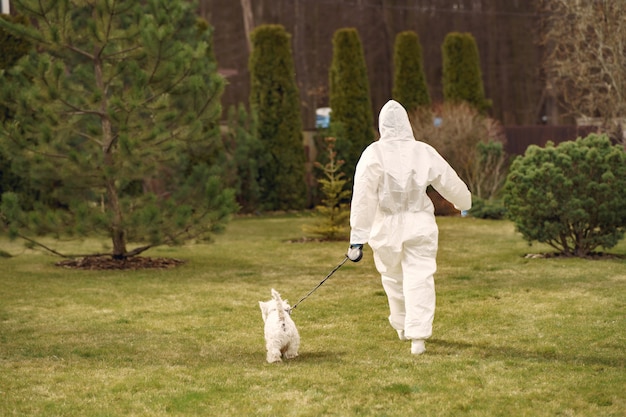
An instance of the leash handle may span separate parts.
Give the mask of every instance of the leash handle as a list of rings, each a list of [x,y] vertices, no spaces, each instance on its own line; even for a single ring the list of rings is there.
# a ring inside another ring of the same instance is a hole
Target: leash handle
[[[314,288],[307,294],[302,298],[293,306],[289,309],[289,315],[300,303],[306,299],[314,292],[340,268],[349,258],[346,255],[345,257],[327,276]]]

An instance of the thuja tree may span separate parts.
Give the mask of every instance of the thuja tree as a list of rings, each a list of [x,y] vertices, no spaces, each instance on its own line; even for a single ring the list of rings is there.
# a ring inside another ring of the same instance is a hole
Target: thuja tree
[[[446,36],[442,45],[442,57],[443,61],[442,76],[442,81],[444,100],[452,102],[464,101],[470,104],[483,113],[492,107],[491,100],[486,99],[483,85],[478,48],[474,37],[468,33],[451,32]]]
[[[32,212],[21,211],[19,194],[2,195],[2,218],[12,234],[28,237],[33,233],[72,234],[106,234],[111,240],[111,254],[116,260],[136,255],[156,245],[181,243],[189,239],[205,239],[222,227],[236,208],[232,192],[223,189],[217,167],[207,164],[209,158],[196,156],[214,152],[221,143],[217,129],[223,80],[218,74],[212,52],[212,28],[195,16],[192,3],[163,0],[90,1],[64,0],[45,2],[34,0],[17,0],[12,2],[14,9],[34,22],[30,28],[0,20],[2,28],[30,40],[37,50],[3,75],[1,94],[4,103],[10,103],[12,119],[3,124],[0,131],[2,145],[15,159],[13,165],[30,177],[33,186],[41,190],[53,190],[54,207],[37,201]]]
[[[517,229],[529,243],[536,241],[550,245],[564,255],[585,257],[599,247],[607,249],[615,246],[624,235],[626,224],[626,175],[626,153],[621,146],[612,145],[607,136],[593,134],[586,137],[554,146],[551,142],[544,148],[530,146],[524,155],[513,162],[504,188],[504,203],[511,219],[515,222]]]
[[[358,160],[363,150],[374,140],[373,121],[369,84],[365,59],[360,37],[356,29],[352,28],[344,28],[336,31],[333,37],[333,55],[330,69],[329,82],[329,98],[331,110],[330,123],[330,131],[336,138],[336,149],[339,159],[345,160],[345,172],[349,180],[351,180]]]
[[[259,166],[260,184],[262,188],[262,208],[270,210],[303,209],[306,203],[305,165],[306,160],[302,138],[302,124],[299,103],[299,93],[295,80],[295,71],[291,48],[290,36],[281,25],[263,25],[256,28],[251,34],[252,50],[249,61],[249,67],[251,80],[250,103],[251,110],[256,118],[256,134],[264,148],[264,163]]]
[[[398,34],[395,39],[394,60],[394,84],[392,92],[392,97],[406,108],[409,113],[422,106],[429,106],[431,102],[426,81],[423,64],[422,49],[417,33],[410,31],[405,31]]]

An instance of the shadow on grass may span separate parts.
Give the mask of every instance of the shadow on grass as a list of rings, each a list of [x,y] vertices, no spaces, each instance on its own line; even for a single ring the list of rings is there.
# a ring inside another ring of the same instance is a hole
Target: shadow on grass
[[[336,363],[341,362],[343,357],[345,356],[346,352],[336,351],[305,351],[301,352],[296,360],[300,362],[304,362],[313,361],[317,363],[321,362],[332,363]]]
[[[484,343],[477,343],[473,344],[460,341],[450,341],[439,339],[430,339],[429,343],[439,348],[436,353],[455,354],[461,351],[467,351],[478,354],[480,357],[487,358],[518,359],[532,361],[539,361],[561,363],[573,365],[598,365],[614,367],[622,367],[626,366],[624,358],[610,357],[601,357],[578,354],[574,352],[565,353],[557,351],[556,349],[528,350],[505,346],[497,346]]]
[[[223,364],[260,363],[266,363],[266,352],[261,345],[258,350],[246,350],[238,351],[234,350],[224,351],[215,351],[207,353],[201,357],[196,358],[195,360],[185,359],[185,364],[195,363],[199,364],[209,362],[215,364]],[[306,351],[300,351],[298,357],[291,359],[283,359],[282,364],[338,364],[343,362],[346,352],[342,351]]]

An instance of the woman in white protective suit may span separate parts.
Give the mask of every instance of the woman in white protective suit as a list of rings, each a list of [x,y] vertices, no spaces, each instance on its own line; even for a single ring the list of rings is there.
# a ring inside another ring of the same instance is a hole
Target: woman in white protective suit
[[[363,244],[368,243],[373,250],[375,265],[381,276],[384,289],[387,295],[390,311],[389,321],[401,340],[412,340],[411,353],[418,355],[425,351],[425,340],[431,336],[435,307],[434,274],[436,270],[436,257],[438,246],[438,228],[435,220],[433,204],[425,191],[430,184],[459,210],[468,210],[471,206],[471,195],[466,185],[433,147],[414,138],[406,110],[396,101],[390,100],[381,109],[379,117],[380,139],[366,147],[356,167],[350,217],[351,228],[350,245],[347,256],[356,263],[361,259]]]

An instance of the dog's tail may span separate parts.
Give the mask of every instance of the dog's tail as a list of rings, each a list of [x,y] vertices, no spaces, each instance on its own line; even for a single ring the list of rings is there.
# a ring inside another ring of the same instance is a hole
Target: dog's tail
[[[280,294],[274,289],[272,287],[271,292],[272,296],[276,303],[276,306],[279,319],[282,324],[283,328],[285,327],[285,313],[284,304]]]

